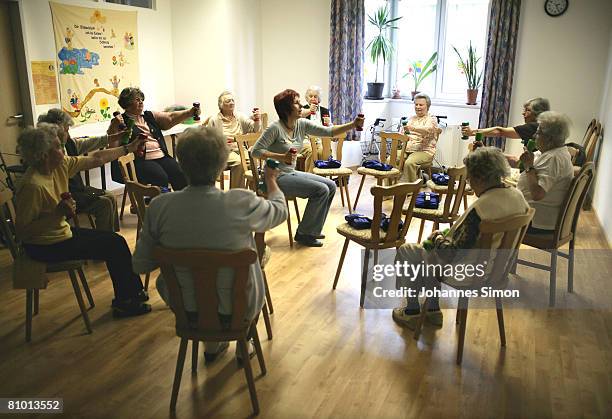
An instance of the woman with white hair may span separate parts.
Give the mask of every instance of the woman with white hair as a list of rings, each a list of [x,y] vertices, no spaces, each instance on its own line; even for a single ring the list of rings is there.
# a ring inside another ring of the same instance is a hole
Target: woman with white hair
[[[69,179],[69,191],[76,202],[77,213],[87,213],[94,216],[96,229],[108,231],[119,231],[119,220],[115,195],[111,192],[102,190],[85,185],[81,176],[79,173]],[[69,128],[74,125],[72,118],[64,110],[57,108],[52,108],[45,114],[39,115],[38,123],[47,123],[59,125],[63,130],[62,143],[68,156],[80,156],[107,147],[110,139],[114,141],[117,136],[121,136],[125,132],[119,132],[113,135],[87,137],[71,139]]]
[[[526,151],[519,157],[525,168],[519,179],[517,188],[522,192],[529,203],[536,211],[530,227],[529,233],[550,233],[555,227],[560,208],[573,177],[573,167],[570,154],[564,142],[569,135],[569,117],[550,110],[539,115],[537,119],[538,127],[535,133],[536,148],[542,153],[539,157],[535,158],[533,153]]]
[[[277,183],[278,170],[265,169],[264,179],[266,183],[268,199],[258,197],[254,192],[244,189],[231,189],[225,192],[215,187],[215,181],[226,166],[229,151],[224,136],[219,129],[208,127],[194,127],[180,135],[176,151],[179,164],[188,181],[188,186],[181,191],[162,195],[152,200],[147,210],[140,237],[136,246],[133,263],[136,272],[144,273],[157,269],[158,263],[153,256],[155,246],[174,248],[203,248],[211,250],[240,250],[246,248],[256,248],[253,232],[264,232],[286,221],[288,212],[284,196]],[[250,266],[247,286],[248,294],[247,320],[252,321],[261,311],[265,296],[265,287],[259,261]],[[232,297],[233,275],[231,271],[220,271],[217,282],[219,297],[218,311],[222,324],[229,324],[232,311]],[[189,316],[197,319],[195,290],[191,276],[188,272],[181,271],[176,274],[182,290],[184,304]],[[210,361],[227,347],[227,343],[215,344],[206,343],[205,357]],[[165,281],[161,273],[157,280],[157,287],[161,297],[170,305],[169,295]]]
[[[306,90],[305,97],[306,103],[303,107],[301,115],[302,117],[324,126],[332,126],[331,115],[329,109],[320,105],[322,90],[320,86],[313,85]],[[304,164],[304,170],[310,172],[313,166],[312,149],[310,142],[305,142],[300,155],[305,159]],[[320,151],[320,142],[317,145]]]
[[[217,128],[222,129],[223,133],[231,144],[231,151],[228,158],[227,166],[230,170],[230,188],[238,188],[244,186],[244,173],[240,161],[238,146],[234,140],[234,136],[261,131],[261,116],[258,108],[254,108],[252,114],[248,117],[240,113],[235,111],[235,98],[232,92],[226,90],[221,93],[218,98],[218,103],[219,113],[215,116],[208,119],[206,125]]]
[[[509,164],[500,150],[494,147],[481,147],[466,156],[464,160],[470,184],[477,198],[455,223],[446,234],[436,231],[429,236],[433,249],[425,250],[422,245],[412,244],[404,244],[397,250],[396,261],[402,263],[419,264],[424,261],[426,266],[430,264],[439,264],[444,265],[459,260],[464,265],[469,252],[460,252],[469,249],[477,249],[480,236],[480,222],[489,221],[527,213],[529,206],[522,194],[515,188],[503,185],[502,179],[510,174]],[[420,310],[420,304],[417,297],[408,297],[406,306],[393,309],[392,318],[401,325],[414,329]],[[439,278],[434,276],[420,275],[412,280],[399,277],[397,285],[411,289],[418,295],[424,289],[440,288]],[[433,297],[428,305],[427,322],[441,327],[443,318],[438,299]],[[498,247],[501,243],[494,243],[492,247]]]
[[[66,219],[75,215],[76,206],[75,200],[61,196],[68,191],[68,179],[81,171],[95,168],[136,150],[142,141],[135,141],[128,145],[120,147],[96,151],[85,157],[66,157],[60,138],[64,130],[55,124],[40,123],[38,128],[28,128],[18,137],[18,151],[28,166],[16,196],[17,217],[15,223],[17,237],[21,241],[26,252],[32,259],[47,263],[62,262],[72,260],[105,260],[113,285],[115,296],[112,302],[113,314],[116,318],[143,314],[151,311],[150,305],[144,303],[148,298],[139,276],[132,271],[130,250],[124,238],[113,232],[70,227]]]

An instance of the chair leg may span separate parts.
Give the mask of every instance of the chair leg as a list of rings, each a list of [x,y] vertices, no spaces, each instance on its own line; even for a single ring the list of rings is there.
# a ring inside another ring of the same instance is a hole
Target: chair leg
[[[184,364],[185,361],[188,342],[188,338],[181,338],[177,360],[175,374],[172,391],[170,405],[170,410],[174,412],[176,407],[177,400],[180,387]]]
[[[341,254],[341,255],[334,280],[332,289],[334,289],[335,291],[339,278],[340,274],[346,254],[350,239],[346,238],[345,241]]]
[[[466,211],[468,207],[467,199],[467,195],[465,194],[464,193],[463,200],[463,205],[464,211]]]
[[[264,281],[265,289],[265,294],[268,307],[270,315],[271,314],[275,313],[274,312],[270,291],[267,279],[267,276],[264,269],[263,272]]]
[[[87,331],[90,335],[92,332],[92,330],[90,322],[85,306],[80,289],[76,275],[72,269],[68,271],[69,274],[77,302],[81,311],[81,313]]]
[[[364,306],[365,294],[367,283],[367,273],[369,265],[369,261],[370,249],[366,248],[364,252],[364,259],[362,271],[361,283],[360,306],[362,309]]]
[[[343,207],[345,206],[344,197],[343,179],[344,178],[340,176],[337,178],[338,182],[338,189],[340,189],[341,198],[341,202]],[[332,179],[330,178],[330,180],[334,180]]]
[[[348,184],[349,178],[343,178],[343,187],[345,190],[347,204],[349,212],[349,214],[352,214],[353,212],[351,206],[349,193],[349,189]]]
[[[374,254],[373,265],[377,265],[378,263],[378,249],[374,249]]]
[[[439,228],[439,223],[436,221],[434,221],[433,223],[432,234],[433,232],[434,231],[439,230],[440,226]]]
[[[573,293],[573,283],[574,261],[574,248],[575,244],[573,239],[572,239],[569,244],[568,261],[568,283],[567,288],[569,293]]]
[[[457,351],[457,357],[456,361],[457,365],[460,365],[462,361],[465,337],[466,326],[467,320],[468,302],[468,298],[459,298],[458,304],[458,308],[460,320],[459,331],[459,339]]]
[[[291,215],[289,209],[288,202],[286,199],[286,202],[288,210],[288,214],[286,222],[287,224],[289,239],[291,249],[293,246],[293,237],[291,223]]]
[[[30,342],[31,340],[32,329],[32,325],[33,299],[34,289],[26,289],[26,327],[25,338],[26,342]]]
[[[301,224],[301,219],[298,205],[297,200],[298,199],[294,199],[293,201],[297,219],[299,224],[300,222]]]
[[[417,243],[419,243],[421,242],[422,234],[424,229],[425,219],[421,219],[421,222],[419,230],[418,238]]]
[[[421,308],[421,311],[414,331],[414,335],[413,336],[415,340],[418,340],[422,331],[422,328],[425,321],[427,310],[429,303],[429,298],[426,298]]]
[[[90,308],[94,308],[95,306],[94,300],[92,295],[82,268],[79,268],[77,271],[78,274],[82,285],[89,303],[90,307]]]
[[[239,346],[243,361],[244,369],[251,400],[254,412],[256,415],[259,414],[259,405],[256,392],[250,361],[247,346],[246,340],[243,338],[237,341]]]
[[[148,289],[150,278],[150,272],[147,272],[145,276],[145,280],[144,289],[146,291],[148,291]]]
[[[356,210],[358,201],[365,181],[366,175],[362,175],[362,177],[358,190],[355,201],[353,205],[353,209]]]
[[[272,332],[271,324],[268,309],[268,307],[266,303],[263,304],[262,310],[264,321],[265,326],[268,338],[268,340],[272,340],[273,337]]]
[[[191,341],[192,343],[192,373],[197,373],[198,360],[199,348],[199,340],[195,339]]]
[[[253,340],[261,372],[261,375],[266,375],[267,371],[259,337],[257,328],[254,322],[251,327],[251,331],[250,336]]]
[[[505,328],[504,323],[503,310],[502,301],[500,297],[496,297],[495,299],[496,303],[496,307],[498,323],[500,338],[501,346],[504,347],[506,346]]]
[[[124,187],[124,188],[121,205],[120,215],[119,217],[121,221],[123,218],[124,210],[126,202],[127,191],[127,187]]]
[[[557,249],[553,249],[551,252],[551,257],[550,280],[549,303],[549,307],[554,307],[556,300],[556,277],[557,255]]]
[[[39,289],[34,289],[33,300],[34,304],[33,311],[33,315],[36,316],[39,312]]]

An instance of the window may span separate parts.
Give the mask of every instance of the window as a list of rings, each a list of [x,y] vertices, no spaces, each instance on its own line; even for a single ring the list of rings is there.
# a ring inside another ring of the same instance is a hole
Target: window
[[[104,0],[105,2],[110,3],[126,5],[145,8],[152,9],[154,8],[154,1],[152,0]]]
[[[410,97],[410,93],[414,88],[413,78],[409,75],[405,77],[412,62],[420,61],[424,65],[434,51],[438,51],[438,67],[436,72],[424,80],[419,86],[418,90],[429,94],[432,98],[464,102],[467,86],[465,78],[458,68],[459,59],[452,47],[456,47],[465,59],[467,48],[471,40],[479,56],[483,57],[479,63],[480,70],[484,67],[489,0],[366,0],[366,15],[372,15],[379,6],[387,4],[393,17],[402,16],[396,25],[399,29],[392,31],[388,34],[394,46],[395,52],[385,71],[386,95],[390,97],[392,88],[396,86],[404,97]],[[374,80],[375,67],[366,50],[365,77],[365,84]],[[365,46],[374,34],[374,30],[368,22],[366,16]]]

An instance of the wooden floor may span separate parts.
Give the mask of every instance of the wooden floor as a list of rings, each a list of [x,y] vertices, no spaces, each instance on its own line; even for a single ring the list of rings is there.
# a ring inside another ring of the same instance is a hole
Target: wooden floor
[[[267,270],[275,309],[272,319],[274,338],[268,342],[262,322],[258,325],[269,374],[256,379],[262,417],[390,417],[541,418],[612,417],[612,312],[591,310],[506,310],[507,348],[500,348],[494,310],[471,310],[468,316],[466,343],[462,368],[455,365],[456,335],[453,310],[444,310],[445,322],[441,329],[427,329],[419,342],[392,321],[390,310],[360,310],[359,305],[359,248],[351,244],[337,291],[330,289],[343,242],[334,229],[344,216],[338,194],[326,223],[324,248],[289,248],[285,223],[267,235],[273,254]],[[11,290],[9,254],[0,249],[0,397],[63,397],[66,417],[91,418],[169,418],[169,402],[178,346],[172,314],[152,286],[152,314],[132,319],[113,320],[110,313],[112,289],[104,264],[90,262],[85,269],[97,306],[90,311],[94,333],[87,336],[68,280],[59,274],[41,294],[41,313],[34,319],[33,342],[24,343],[24,290]],[[197,374],[192,377],[188,358],[175,417],[248,417],[252,411],[243,371],[237,368],[233,348],[209,368],[201,364]],[[587,212],[581,216],[577,248],[604,249],[609,248],[593,213]],[[134,246],[136,216],[126,215],[121,231]],[[576,282],[574,291],[610,287],[610,282],[598,284]],[[519,272],[545,281],[547,274],[519,267]],[[368,213],[372,203],[366,192],[357,210]],[[564,298],[565,273],[559,274],[558,298]],[[415,242],[419,223],[413,222],[407,239]],[[356,176],[350,181],[354,200],[358,180]],[[254,374],[259,375],[258,366],[253,362]]]

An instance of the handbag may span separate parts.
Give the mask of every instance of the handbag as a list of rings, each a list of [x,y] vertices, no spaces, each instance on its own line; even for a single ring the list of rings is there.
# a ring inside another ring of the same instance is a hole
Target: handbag
[[[438,209],[439,205],[440,198],[438,194],[434,192],[419,192],[416,199],[415,204],[415,208],[428,209]]]
[[[447,186],[450,178],[449,175],[442,173],[433,173],[432,176],[432,180],[436,185]]]
[[[331,155],[327,160],[316,160],[314,164],[315,167],[321,169],[334,169],[339,168],[341,167],[341,163],[339,160],[335,160]]]
[[[393,166],[389,165],[390,164],[383,163],[377,160],[364,160],[362,164],[363,167],[370,169],[381,171],[389,171],[393,169]]]

